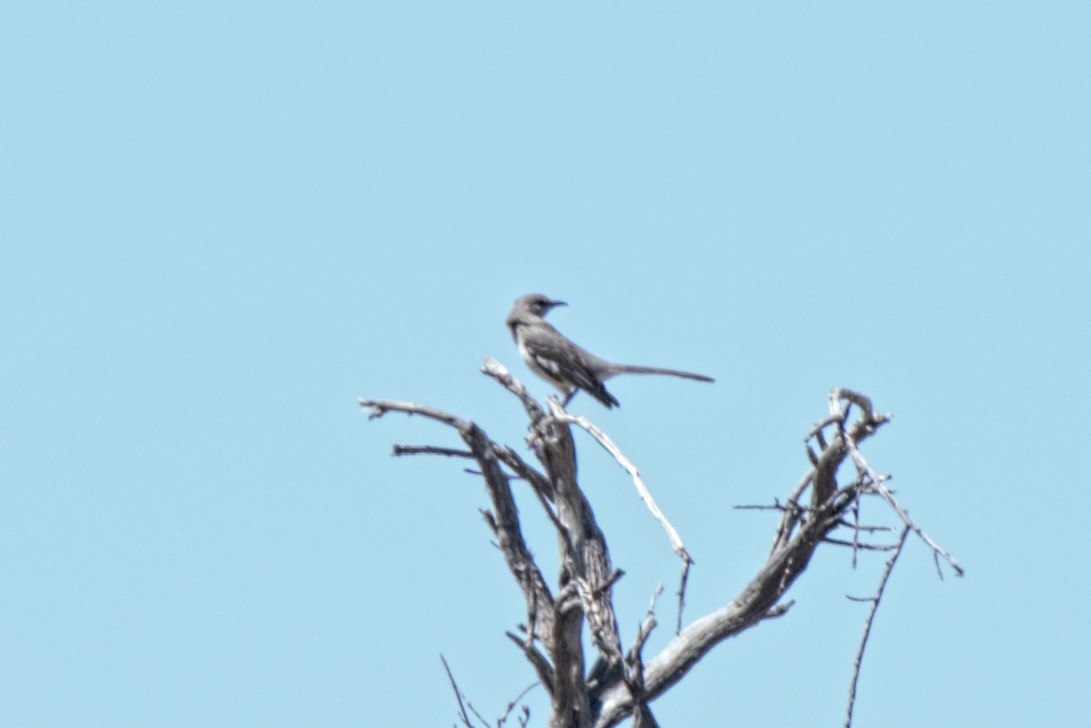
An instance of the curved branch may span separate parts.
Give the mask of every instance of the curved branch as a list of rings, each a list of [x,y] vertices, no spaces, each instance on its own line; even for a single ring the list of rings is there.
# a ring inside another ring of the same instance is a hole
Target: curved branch
[[[731,603],[695,621],[677,636],[646,665],[644,680],[647,699],[651,700],[673,686],[714,646],[763,620],[784,613],[775,604],[808,565],[811,555],[827,533],[837,527],[840,516],[855,494],[847,493],[832,500],[821,514],[809,521],[789,543],[770,558],[755,577]],[[628,716],[634,708],[634,700],[627,685],[615,683],[603,693],[600,711],[595,722],[595,728],[604,728],[615,725]]]
[[[501,467],[497,455],[498,446],[474,423],[436,409],[413,403],[389,400],[360,399],[360,406],[373,410],[368,419],[380,417],[389,412],[398,412],[410,415],[421,415],[447,425],[457,430],[478,464],[493,506],[493,511],[487,515],[486,520],[493,531],[510,571],[523,592],[531,618],[530,632],[550,650],[555,631],[553,606],[554,600],[522,534],[517,509],[507,476]]]
[[[576,425],[587,432],[602,447],[613,457],[620,467],[626,471],[631,477],[640,497],[645,503],[655,519],[659,522],[667,534],[675,553],[687,563],[692,563],[692,559],[686,550],[679,535],[658,507],[647,488],[637,467],[623,454],[618,446],[599,428],[584,417],[571,415],[562,409],[558,403],[551,401],[552,415],[558,421]]]
[[[621,572],[613,568],[604,535],[577,478],[577,459],[570,425],[585,429],[630,475],[638,491],[684,561],[680,606],[691,560],[675,530],[655,504],[636,467],[605,434],[586,419],[569,415],[552,399],[548,413],[500,363],[487,358],[482,370],[520,400],[530,420],[529,444],[542,466],[534,468],[508,447],[494,442],[474,423],[439,410],[408,402],[361,399],[373,418],[392,412],[423,416],[457,429],[469,452],[440,447],[398,447],[396,454],[431,454],[475,459],[493,505],[484,515],[525,598],[529,623],[525,637],[507,634],[521,648],[551,697],[553,712],[550,728],[608,728],[633,715],[637,725],[655,725],[647,704],[679,682],[703,656],[721,642],[765,620],[782,616],[793,604],[784,597],[822,543],[831,542],[858,549],[883,550],[892,547],[861,542],[860,535],[879,531],[882,527],[861,525],[858,508],[863,495],[876,495],[886,501],[906,526],[881,582],[879,596],[909,530],[930,546],[937,561],[943,557],[960,577],[963,568],[914,523],[860,453],[859,444],[889,421],[889,416],[876,413],[869,398],[848,389],[835,389],[829,396],[829,412],[804,438],[810,467],[785,502],[763,507],[781,512],[769,558],[733,601],[679,630],[674,638],[650,661],[642,660],[642,648],[655,619],[653,612],[638,633],[636,643],[623,657],[611,592]],[[552,595],[524,539],[509,480],[515,476],[527,481],[557,532],[561,566],[556,598]],[[583,627],[585,620],[600,657],[588,676],[584,674]],[[849,459],[855,466],[855,477],[846,486],[837,485],[838,470]],[[831,533],[839,527],[853,528],[853,540],[831,539]],[[810,502],[802,501],[810,488]],[[854,677],[859,674],[859,652]]]
[[[894,548],[894,552],[886,564],[875,596],[869,599],[871,606],[865,624],[863,635],[856,655],[850,687],[847,711],[846,728],[851,728],[857,686],[864,653],[869,637],[874,618],[895,563],[900,555],[910,528],[906,525],[902,531],[898,542]]]

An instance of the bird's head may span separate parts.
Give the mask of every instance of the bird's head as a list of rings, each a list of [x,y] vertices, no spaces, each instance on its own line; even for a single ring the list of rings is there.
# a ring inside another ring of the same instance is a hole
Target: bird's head
[[[542,317],[554,307],[567,305],[565,302],[551,299],[543,294],[528,294],[516,300],[506,322],[514,336],[516,327],[520,324],[527,324]]]
[[[534,315],[543,316],[554,307],[567,305],[564,301],[554,300],[542,294],[529,294],[518,299],[515,303],[515,308],[520,308]]]

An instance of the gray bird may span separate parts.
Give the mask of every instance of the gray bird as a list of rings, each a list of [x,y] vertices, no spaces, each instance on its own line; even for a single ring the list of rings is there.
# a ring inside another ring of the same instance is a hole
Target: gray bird
[[[568,339],[543,319],[553,307],[567,304],[540,294],[529,294],[516,300],[505,322],[511,331],[522,358],[533,372],[565,394],[564,405],[568,404],[577,391],[582,389],[608,408],[619,406],[618,400],[605,389],[604,381],[618,374],[642,374],[665,375],[700,381],[713,382],[712,378],[703,375],[672,369],[616,364],[595,356]]]

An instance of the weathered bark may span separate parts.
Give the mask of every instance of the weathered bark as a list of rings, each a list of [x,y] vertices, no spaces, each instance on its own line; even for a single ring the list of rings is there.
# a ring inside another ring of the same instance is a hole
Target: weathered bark
[[[786,503],[769,507],[782,512],[768,559],[738,595],[722,607],[692,622],[649,660],[642,658],[643,643],[655,625],[654,602],[630,650],[623,651],[612,600],[612,586],[622,573],[613,569],[607,543],[578,479],[577,454],[570,423],[586,429],[630,472],[649,508],[671,536],[672,547],[683,557],[683,588],[691,561],[677,533],[655,506],[636,469],[600,431],[584,419],[568,416],[555,401],[549,415],[502,366],[490,360],[484,370],[520,399],[531,423],[528,441],[542,469],[530,465],[510,448],[494,441],[476,424],[437,410],[410,403],[361,399],[374,418],[392,410],[429,417],[458,430],[468,452],[436,447],[395,448],[396,454],[435,454],[470,457],[477,461],[492,507],[483,514],[526,601],[528,623],[523,634],[507,633],[525,654],[551,699],[550,728],[608,728],[633,715],[635,727],[650,728],[657,725],[648,704],[678,683],[696,663],[715,646],[766,619],[781,616],[792,605],[781,600],[808,565],[816,549],[837,528],[846,526],[846,515],[864,495],[879,495],[890,503],[901,519],[961,575],[961,568],[914,524],[861,456],[857,446],[890,419],[873,411],[869,399],[848,390],[835,390],[830,397],[829,414],[807,436],[819,449],[807,448],[812,467],[791,492]],[[511,487],[512,475],[526,482],[555,528],[561,564],[554,593],[526,544]],[[598,656],[589,672],[586,666],[582,638],[585,621]],[[848,461],[855,465],[851,482],[841,487],[837,481],[838,469]],[[811,491],[808,507],[800,504],[807,488]],[[858,548],[859,531],[854,529],[851,546]],[[853,405],[860,411],[855,421],[848,420]]]

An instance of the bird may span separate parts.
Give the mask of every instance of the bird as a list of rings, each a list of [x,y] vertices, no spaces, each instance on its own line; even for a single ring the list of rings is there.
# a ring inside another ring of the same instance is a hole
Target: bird
[[[565,394],[564,407],[580,389],[584,391],[608,408],[619,406],[619,401],[605,388],[604,381],[619,374],[646,374],[671,376],[712,383],[714,378],[703,375],[674,369],[618,364],[597,357],[568,339],[543,318],[554,307],[567,305],[564,301],[554,300],[542,294],[534,293],[517,298],[506,322],[523,360],[534,373]]]

